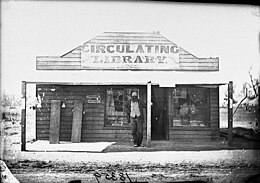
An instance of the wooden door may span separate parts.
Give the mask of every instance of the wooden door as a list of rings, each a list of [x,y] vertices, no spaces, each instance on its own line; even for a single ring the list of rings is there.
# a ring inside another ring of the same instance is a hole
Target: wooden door
[[[151,129],[152,133],[152,140],[166,140],[167,136],[166,130],[168,129],[166,125],[167,123],[168,125],[167,116],[167,107],[166,93],[166,89],[165,88],[161,88],[158,86],[152,86],[152,125]]]

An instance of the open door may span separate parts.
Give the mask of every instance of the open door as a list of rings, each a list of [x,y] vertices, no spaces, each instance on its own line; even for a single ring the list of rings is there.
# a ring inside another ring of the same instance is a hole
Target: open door
[[[167,89],[165,88],[160,88],[159,86],[155,85],[156,86],[152,86],[152,105],[151,114],[152,112],[151,126],[152,140],[167,140],[167,136],[168,134],[166,130],[168,130],[167,126],[168,122],[167,113],[167,103],[168,105],[167,98]]]

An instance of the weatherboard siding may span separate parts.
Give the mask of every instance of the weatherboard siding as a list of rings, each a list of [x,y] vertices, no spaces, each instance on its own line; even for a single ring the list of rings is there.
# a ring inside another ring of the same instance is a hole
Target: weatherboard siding
[[[61,100],[61,106],[64,102],[66,107],[61,107],[60,128],[60,132],[59,141],[71,141],[72,127],[73,116],[74,102],[76,100],[82,100],[83,102],[82,126],[81,131],[81,142],[102,141],[130,141],[132,137],[130,127],[114,127],[104,126],[105,122],[105,96],[106,86],[76,86],[54,85],[49,85],[37,85],[36,87],[37,95],[40,95],[42,99],[42,108],[37,108],[36,113],[36,136],[37,140],[49,140],[50,122],[51,100]],[[101,103],[87,103],[86,99],[86,95],[91,95],[99,93],[101,97]],[[146,130],[144,130],[144,137],[145,139]],[[146,94],[142,94],[143,98]]]
[[[78,85],[74,86],[68,85],[55,85],[41,84],[36,87],[37,91],[37,95],[40,95],[42,99],[42,108],[37,108],[36,113],[36,136],[37,140],[49,140],[50,130],[51,100],[60,100],[62,105],[65,101],[65,108],[61,107],[60,128],[60,135],[59,137],[60,141],[71,141],[72,127],[74,103],[75,100],[83,100],[82,128],[81,131],[81,142],[114,141],[130,141],[132,138],[130,126],[128,127],[119,127],[105,126],[105,102],[106,86],[84,86]],[[219,98],[219,88],[209,88],[210,96],[210,116],[209,127],[169,127],[169,140],[171,141],[183,139],[190,140],[209,140],[219,138],[219,106],[218,102]],[[86,103],[86,95],[90,95],[99,93],[101,97],[101,103]],[[142,100],[146,101],[146,92],[145,87],[140,87],[140,96]],[[144,123],[144,133],[143,138],[146,139],[146,123]]]
[[[71,141],[74,101],[77,100],[83,100],[83,107],[81,137],[81,142],[102,141],[130,141],[132,137],[130,127],[104,127],[106,114],[105,109],[106,86],[64,85],[38,84],[37,87],[37,95],[39,94],[42,98],[42,108],[37,108],[36,115],[36,136],[38,140],[49,140],[51,105],[51,100],[61,100],[61,104],[65,103],[66,107],[61,107],[60,128],[60,141]],[[182,139],[213,139],[218,137],[219,129],[219,88],[210,88],[210,107],[209,111],[210,115],[209,127],[169,127],[169,140]],[[97,36],[84,44],[101,44],[99,45],[116,44],[165,45],[177,45],[158,33],[124,32],[106,32]],[[81,54],[83,46],[79,46],[61,56],[40,56],[36,58],[36,70],[72,70],[77,71],[91,69],[91,68],[82,67]],[[175,71],[219,71],[219,58],[198,58],[179,46],[179,59],[178,68],[174,68]],[[99,93],[101,97],[101,103],[90,104],[86,102],[86,95],[90,95]],[[141,89],[142,99],[146,100],[146,89]],[[144,124],[144,139],[146,136],[146,124]],[[122,70],[131,70],[128,68],[122,68]],[[93,70],[98,69],[102,70],[102,68],[92,68]],[[92,78],[86,78],[90,81]],[[150,69],[151,70],[155,70],[158,68]],[[167,68],[163,68],[163,70],[167,70]]]
[[[158,33],[127,32],[121,33],[123,32],[106,32],[97,36],[85,43],[86,44],[97,44],[101,45],[112,44],[126,44],[126,45],[130,44],[137,45],[135,44],[146,45],[177,45]],[[36,58],[36,69],[39,70],[86,70],[90,68],[85,68],[81,66],[81,53],[83,46],[80,46],[65,54],[60,57],[44,57],[46,56]],[[199,58],[193,55],[187,51],[180,47],[179,50],[179,68],[173,69],[179,71],[219,71],[219,58]],[[121,70],[129,70],[129,68],[123,69]],[[162,70],[167,70],[166,68]],[[101,68],[95,68],[100,69]],[[156,68],[153,69],[156,70]]]
[[[62,57],[37,57],[36,69],[39,70],[85,70],[85,69],[81,67],[81,59],[80,54],[78,54],[68,53],[66,56]],[[218,59],[210,58],[198,58],[188,54],[180,54],[179,67],[179,68],[175,70],[184,71],[215,71],[219,70],[219,63]]]

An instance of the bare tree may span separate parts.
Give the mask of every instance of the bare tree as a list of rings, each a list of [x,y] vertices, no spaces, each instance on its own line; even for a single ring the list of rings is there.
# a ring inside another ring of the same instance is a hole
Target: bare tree
[[[253,79],[251,68],[250,69],[248,73],[249,73],[249,75],[251,83],[244,83],[243,88],[245,97],[244,95],[244,97],[239,103],[233,114],[234,115],[241,104],[245,106],[246,111],[255,113],[256,115],[255,121],[250,121],[252,122],[248,123],[252,125],[252,129],[257,133],[259,132],[259,94],[259,80],[257,79]]]

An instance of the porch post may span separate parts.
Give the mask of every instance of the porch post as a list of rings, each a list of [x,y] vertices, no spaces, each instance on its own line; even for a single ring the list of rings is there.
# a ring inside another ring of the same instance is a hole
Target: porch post
[[[21,151],[26,151],[26,82],[24,81],[22,81],[22,94],[21,99],[22,97],[22,102],[21,119]]]
[[[231,146],[233,145],[233,83],[231,80],[228,85],[228,145]]]
[[[149,81],[147,85],[147,147],[151,147],[151,103],[152,105],[151,100],[151,81]]]

